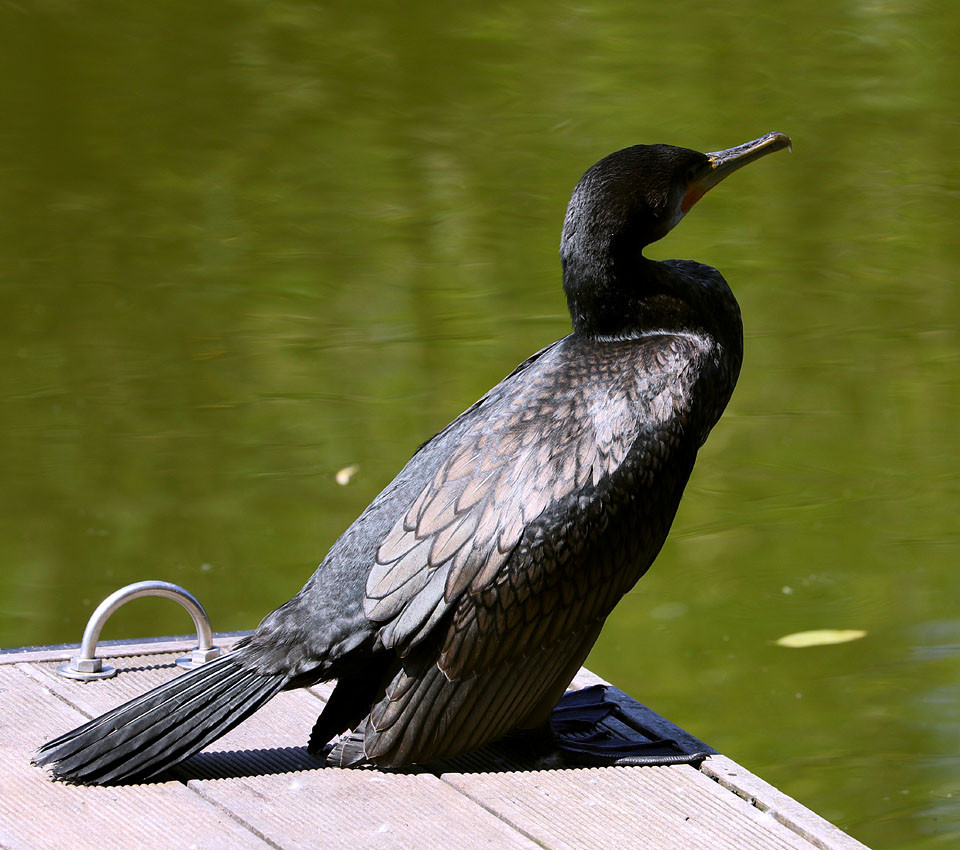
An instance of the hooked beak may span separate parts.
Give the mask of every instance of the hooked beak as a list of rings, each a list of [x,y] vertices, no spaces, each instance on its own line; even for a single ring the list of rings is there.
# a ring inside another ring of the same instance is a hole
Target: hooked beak
[[[688,185],[681,203],[681,212],[685,213],[710,189],[734,171],[768,154],[787,148],[792,150],[792,144],[789,137],[779,132],[771,132],[757,139],[726,150],[707,153],[706,170],[699,173]]]

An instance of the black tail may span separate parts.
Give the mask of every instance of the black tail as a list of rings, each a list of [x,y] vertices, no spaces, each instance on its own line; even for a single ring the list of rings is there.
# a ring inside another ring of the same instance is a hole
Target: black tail
[[[264,674],[245,667],[236,653],[205,664],[41,746],[33,757],[33,763],[40,766],[51,765],[54,778],[80,784],[103,785],[150,778],[173,766],[224,734],[258,709],[282,689],[287,679],[282,673]]]

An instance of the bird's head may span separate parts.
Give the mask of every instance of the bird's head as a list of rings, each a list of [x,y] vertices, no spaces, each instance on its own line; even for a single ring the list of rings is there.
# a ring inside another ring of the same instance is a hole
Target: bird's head
[[[598,162],[585,173],[574,190],[565,217],[561,245],[564,284],[576,323],[575,305],[588,309],[591,303],[612,293],[635,285],[636,270],[642,265],[642,248],[666,235],[707,191],[737,169],[767,154],[790,146],[790,139],[782,133],[772,132],[751,142],[726,150],[707,153],[666,145],[637,145],[613,153]]]

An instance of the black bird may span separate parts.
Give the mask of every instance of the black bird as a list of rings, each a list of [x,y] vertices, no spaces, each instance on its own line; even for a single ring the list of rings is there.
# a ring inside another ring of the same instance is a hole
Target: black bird
[[[573,332],[532,356],[423,446],[339,539],[299,594],[272,613],[231,652],[43,745],[33,757],[58,779],[87,784],[109,784],[152,777],[203,748],[284,690],[336,678],[336,687],[312,731],[309,750],[318,754],[338,734],[355,729],[333,753],[335,762],[397,767],[470,751],[518,729],[541,729],[597,638],[606,617],[655,559],[669,530],[699,449],[731,397],[742,361],[742,328],[737,301],[717,270],[691,261],[646,259],[641,250],[666,234],[704,193],[734,170],[791,143],[782,133],[771,133],[739,147],[708,154],[666,145],[635,146],[610,154],[587,171],[575,188],[565,218],[560,252]]]

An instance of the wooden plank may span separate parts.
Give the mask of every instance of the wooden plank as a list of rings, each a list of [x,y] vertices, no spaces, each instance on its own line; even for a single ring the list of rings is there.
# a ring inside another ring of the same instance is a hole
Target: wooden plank
[[[281,693],[249,719],[176,770],[187,787],[174,783],[145,783],[140,789],[174,785],[246,826],[276,847],[434,847],[446,849],[451,839],[466,847],[536,846],[431,775],[388,775],[373,771],[328,770],[306,753],[305,743],[323,703],[318,694],[329,693],[329,685],[311,689]],[[123,656],[115,678],[94,683],[77,682],[57,676],[55,660],[36,664],[18,663],[12,669],[90,717],[181,673],[174,663],[177,653]],[[51,722],[33,744],[76,725],[79,719],[73,716],[60,723]],[[58,794],[68,786],[48,784],[47,792]],[[71,789],[96,795],[113,789]],[[443,813],[452,823],[441,823]],[[424,824],[430,825],[425,837]]]
[[[78,850],[127,850],[144,848],[194,847],[198,850],[235,850],[240,847],[266,850],[271,846],[242,824],[177,781],[111,788],[88,788],[50,782],[45,771],[32,767],[28,761],[37,744],[49,736],[52,730],[70,728],[83,721],[84,717],[15,667],[0,667],[0,810],[0,845],[18,850],[60,847]]]
[[[51,808],[56,831],[72,810],[85,812],[56,844],[74,847],[168,847],[171,835],[186,835],[198,812],[206,813],[231,841],[195,844],[199,847],[439,847],[454,842],[465,847],[611,847],[680,850],[709,847],[735,847],[739,850],[863,850],[863,845],[653,711],[615,690],[610,693],[621,709],[620,719],[602,721],[676,740],[685,751],[711,751],[700,771],[690,766],[569,769],[553,757],[531,756],[514,740],[421,772],[346,771],[322,767],[303,746],[331,688],[326,684],[282,694],[234,730],[177,769],[180,781],[156,782],[122,788],[78,788],[46,781],[44,773],[26,764],[31,750],[44,740],[181,673],[173,663],[185,646],[166,642],[109,647],[121,675],[92,684],[59,678],[55,661],[71,656],[75,647],[6,653],[0,659],[0,687],[9,703],[0,732],[17,743],[0,761],[0,847],[51,847],[41,814]],[[100,809],[115,804],[128,822],[138,822],[142,806],[148,827],[133,840],[126,826],[117,833]],[[574,685],[608,684],[587,671],[580,671]],[[21,713],[29,715],[29,723],[16,723]],[[97,808],[97,817],[87,818],[89,808]]]
[[[864,845],[795,800],[725,756],[718,754],[705,761],[701,767],[701,771],[727,789],[790,828],[820,850],[869,850]]]
[[[870,850],[861,843],[795,800],[738,764],[697,739],[644,705],[614,688],[608,697],[616,700],[623,710],[644,727],[664,737],[676,739],[688,752],[707,751],[712,754],[699,766],[701,772],[756,808],[772,817],[820,850]],[[572,685],[575,689],[597,684],[612,685],[585,668],[577,674]]]
[[[305,743],[330,687],[326,685],[280,694],[253,716],[177,769],[176,773],[198,797],[242,823],[277,847],[434,847],[447,850],[452,839],[464,847],[536,847],[532,843],[433,776],[327,769],[306,753]],[[174,663],[177,653],[125,656],[120,659],[118,677],[89,684],[57,676],[55,661],[14,664],[14,669],[91,717],[181,673]],[[77,725],[72,717],[66,723],[51,726],[33,742],[34,747],[44,739]],[[96,794],[106,789],[78,789]],[[160,787],[149,782],[140,788]]]
[[[665,767],[617,767],[565,769],[524,772],[442,774],[442,779],[546,848],[635,848],[639,850],[702,850],[706,848],[735,847],[739,850],[811,850],[810,843],[739,797],[732,797],[722,787],[688,765]]]
[[[322,769],[325,763],[307,753],[306,747],[310,732],[325,703],[308,691],[299,690],[280,693],[248,719],[177,768],[177,776],[186,781],[198,778],[234,778]]]
[[[330,691],[329,685],[280,693],[258,712],[178,768],[177,775],[181,779],[251,775],[322,767],[322,763],[305,752],[311,729],[324,704],[319,694]],[[17,668],[90,718],[98,715],[182,673],[175,664],[176,652],[155,656],[138,655],[121,658],[117,664],[119,671],[117,677],[92,683],[63,678],[56,673],[57,663],[17,664]],[[75,723],[50,731],[47,738],[68,731]]]
[[[536,844],[434,776],[424,773],[388,773],[379,771],[329,768],[288,774],[226,780],[193,780],[189,785],[204,797],[243,820],[272,842],[285,848],[376,848],[417,848],[421,850],[472,850],[476,848],[537,848]]]
[[[186,655],[197,643],[195,635],[131,641],[112,641],[102,642],[97,646],[96,656],[102,658],[116,658],[134,655],[155,654],[174,652],[179,656]],[[14,664],[22,662],[67,661],[79,652],[79,643],[47,647],[30,647],[0,650],[0,665]],[[226,651],[248,632],[215,635],[214,645]]]
[[[13,665],[26,675],[33,677],[51,691],[89,717],[96,716],[165,682],[183,672],[175,663],[179,652],[167,652],[161,654],[118,656],[112,665],[118,669],[118,675],[112,678],[88,682],[65,678],[57,674],[58,661],[54,660],[35,663],[23,661]]]

